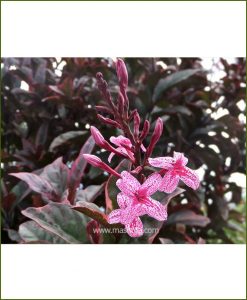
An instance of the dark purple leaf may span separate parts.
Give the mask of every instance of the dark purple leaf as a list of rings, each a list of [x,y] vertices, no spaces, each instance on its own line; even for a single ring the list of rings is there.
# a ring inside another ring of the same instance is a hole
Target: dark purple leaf
[[[52,186],[47,180],[38,175],[30,173],[25,172],[21,172],[19,173],[10,173],[9,175],[15,176],[16,177],[26,182],[32,190],[43,195],[45,197],[46,197],[51,200],[58,200],[58,196],[55,189]]]

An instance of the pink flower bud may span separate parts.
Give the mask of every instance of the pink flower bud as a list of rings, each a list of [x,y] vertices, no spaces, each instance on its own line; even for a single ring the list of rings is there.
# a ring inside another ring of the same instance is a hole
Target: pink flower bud
[[[138,112],[136,110],[136,113],[134,115],[134,133],[135,137],[138,137],[139,133],[140,121],[140,116]]]
[[[141,142],[148,134],[150,129],[150,122],[147,120],[145,120],[142,131],[140,137]]]
[[[125,101],[123,96],[121,92],[120,92],[118,96],[118,111],[120,115],[123,115],[124,111]]]
[[[87,154],[83,154],[83,156],[86,160],[89,163],[95,167],[97,167],[115,176],[119,178],[121,178],[120,174],[118,173],[102,161],[101,159],[94,155]]]
[[[118,79],[120,84],[120,88],[121,87],[125,89],[127,88],[128,82],[128,74],[126,66],[123,60],[118,58],[116,64],[116,68]]]
[[[137,110],[138,109],[135,109],[132,111],[131,112],[128,119],[129,122],[133,119],[135,114],[136,114]]]
[[[109,108],[105,106],[102,106],[98,105],[100,106],[95,106],[95,109],[98,111],[110,114],[112,114],[112,112]]]
[[[102,135],[96,127],[92,126],[91,125],[90,131],[91,129],[91,133],[94,139],[96,144],[101,147],[104,147],[106,143],[106,141]]]
[[[161,118],[158,118],[156,122],[152,137],[151,136],[151,140],[146,152],[146,158],[147,158],[152,154],[153,150],[161,135],[163,131],[163,122]]]
[[[133,174],[138,174],[142,171],[143,167],[142,166],[138,166],[137,168],[130,172]]]
[[[163,122],[161,118],[158,118],[156,122],[155,127],[153,134],[153,137],[151,137],[155,140],[155,144],[157,142],[162,134],[163,130]]]
[[[115,121],[105,117],[99,114],[97,114],[98,119],[104,123],[110,125],[111,125],[117,128],[121,128],[120,124],[119,123]]]
[[[102,160],[96,156],[94,155],[87,154],[83,154],[83,156],[86,160],[89,163],[95,167],[101,167],[102,163]]]
[[[96,144],[100,147],[106,150],[114,153],[121,156],[128,157],[128,155],[126,155],[117,149],[116,149],[109,144],[104,138],[97,128],[93,126],[91,126],[91,133],[94,139]]]

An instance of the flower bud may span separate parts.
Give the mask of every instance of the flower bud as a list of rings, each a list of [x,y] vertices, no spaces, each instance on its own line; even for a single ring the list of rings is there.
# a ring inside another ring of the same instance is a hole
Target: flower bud
[[[92,126],[91,127],[91,133],[94,139],[96,144],[101,147],[105,147],[104,146],[106,142],[106,141],[102,135],[96,127]]]
[[[135,114],[136,114],[137,110],[138,109],[134,109],[133,112],[132,110],[128,118],[129,123],[132,119],[133,119]]]
[[[87,154],[83,154],[83,156],[86,160],[89,163],[95,167],[100,167],[102,164],[102,160],[96,156],[94,155]]]
[[[118,78],[120,85],[123,89],[126,89],[128,84],[128,74],[126,66],[123,60],[118,58],[116,64],[116,69]]]
[[[163,131],[163,122],[161,118],[158,118],[156,122],[152,137],[151,136],[151,140],[146,152],[146,158],[147,158],[152,154],[153,150],[161,135]]]
[[[125,101],[123,96],[121,92],[120,92],[118,96],[118,111],[120,115],[123,115],[124,111]]]
[[[155,127],[153,134],[153,139],[157,142],[162,134],[163,130],[163,122],[161,118],[158,118],[156,122]]]
[[[145,120],[142,131],[140,137],[140,139],[141,141],[145,139],[145,138],[148,134],[150,129],[150,122],[147,120]]]
[[[104,106],[97,105],[96,107],[95,105],[95,109],[98,111],[103,112],[108,114],[112,114],[112,112],[108,107]]]
[[[139,133],[140,121],[140,116],[138,112],[136,110],[136,113],[134,115],[134,133],[135,137],[138,137]]]
[[[97,128],[93,126],[91,126],[91,133],[93,137],[96,144],[100,147],[106,150],[114,153],[121,156],[127,157],[129,156],[125,154],[111,146],[104,138]]]
[[[97,167],[115,176],[119,178],[121,178],[120,174],[118,173],[102,161],[101,159],[94,155],[88,154],[83,154],[83,156],[86,160],[89,163],[95,167]]]
[[[119,123],[115,121],[105,117],[99,114],[97,114],[98,119],[104,123],[108,125],[111,125],[117,128],[121,128],[120,124]]]

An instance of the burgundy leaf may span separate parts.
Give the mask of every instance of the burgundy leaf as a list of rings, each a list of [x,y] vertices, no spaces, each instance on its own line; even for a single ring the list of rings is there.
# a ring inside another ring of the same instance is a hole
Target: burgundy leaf
[[[56,192],[52,186],[48,181],[41,177],[35,174],[25,172],[22,172],[18,173],[10,173],[10,175],[14,176],[26,182],[32,190],[36,192],[41,194],[51,200],[55,200],[56,201],[58,200],[58,196],[56,193]]]
[[[172,225],[178,223],[185,224],[183,225],[196,226],[203,227],[207,226],[210,222],[210,220],[208,217],[201,215],[197,214],[191,210],[189,210],[185,209],[187,210],[182,210],[171,214],[168,218],[167,223],[166,221],[165,225]]]
[[[95,145],[94,139],[90,136],[81,149],[79,154],[75,161],[74,162],[71,169],[69,173],[68,181],[69,195],[69,201],[72,203],[74,200],[76,190],[79,185],[87,164],[87,162],[83,156],[83,154],[87,154],[91,153]]]
[[[86,227],[88,239],[90,240],[92,244],[98,244],[102,243],[102,239],[99,229],[100,231],[100,226],[98,222],[94,220],[91,220],[87,225]]]

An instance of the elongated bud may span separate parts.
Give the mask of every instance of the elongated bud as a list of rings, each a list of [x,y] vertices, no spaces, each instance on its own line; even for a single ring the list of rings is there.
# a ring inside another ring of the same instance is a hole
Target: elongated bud
[[[106,142],[106,141],[102,135],[99,131],[98,129],[93,126],[91,126],[90,131],[91,129],[91,133],[94,139],[96,144],[101,147],[105,147],[104,146]]]
[[[100,167],[102,164],[102,160],[96,156],[94,155],[87,154],[83,154],[83,156],[86,160],[89,163],[95,167]]]
[[[115,176],[119,178],[121,178],[121,175],[114,170],[102,161],[101,159],[94,155],[87,154],[83,154],[83,156],[86,160],[89,163],[95,167],[97,167]]]
[[[120,92],[118,96],[118,111],[120,115],[123,115],[124,114],[124,110],[125,102],[124,98],[121,92]]]
[[[112,114],[112,112],[108,107],[104,106],[95,106],[95,109],[98,111],[110,114]]]
[[[118,57],[116,64],[116,69],[119,82],[121,88],[126,89],[128,84],[128,74],[126,66],[123,60],[119,58]]]
[[[108,87],[107,82],[104,80],[103,75],[101,72],[98,72],[96,75],[96,77],[98,85],[99,90],[103,93]]]
[[[97,114],[98,119],[104,123],[110,125],[111,125],[117,128],[121,128],[120,124],[113,120],[105,117],[99,114]]]
[[[158,118],[156,122],[155,127],[153,134],[153,137],[155,141],[158,141],[161,135],[162,135],[163,129],[163,122],[161,118]]]
[[[96,144],[100,147],[106,150],[114,153],[121,156],[128,157],[128,156],[121,152],[116,149],[109,144],[104,138],[97,128],[93,126],[91,126],[90,130]]]
[[[142,131],[140,137],[140,141],[143,141],[148,134],[150,129],[150,122],[147,120],[145,120]]]
[[[135,109],[132,111],[131,112],[128,119],[129,122],[133,119],[135,114],[136,114],[137,110],[138,109]]]
[[[136,110],[136,113],[134,115],[134,133],[135,137],[138,137],[139,133],[140,121],[140,116],[138,112]]]
[[[130,172],[133,174],[138,174],[142,171],[143,167],[142,166],[138,166],[138,167]]]
[[[114,104],[110,93],[108,89],[108,85],[106,81],[104,79],[102,73],[98,72],[96,75],[96,76],[98,87],[104,98],[107,103],[112,110],[115,111],[116,109],[115,105]]]
[[[146,152],[146,158],[148,158],[152,153],[155,146],[159,139],[162,134],[163,130],[163,122],[161,118],[158,118],[156,122],[152,137],[151,136],[151,140]]]

